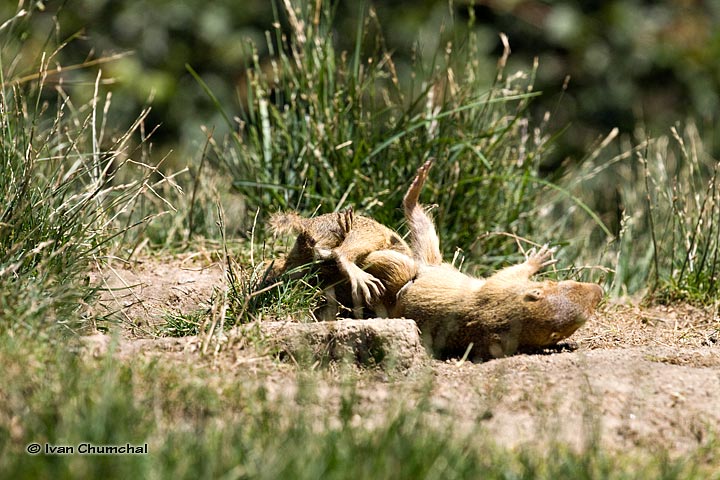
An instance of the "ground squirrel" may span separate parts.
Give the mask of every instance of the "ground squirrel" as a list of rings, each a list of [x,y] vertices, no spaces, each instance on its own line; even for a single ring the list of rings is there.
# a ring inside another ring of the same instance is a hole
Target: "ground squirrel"
[[[369,217],[354,214],[351,208],[346,211],[305,218],[294,212],[276,213],[270,218],[270,225],[275,234],[295,233],[297,237],[294,246],[286,257],[275,260],[267,277],[272,280],[287,272],[292,272],[291,277],[304,275],[301,267],[315,263],[319,264],[321,284],[328,304],[317,313],[323,320],[332,319],[338,314],[340,306],[352,305],[353,316],[363,318],[363,306],[369,315],[388,317],[388,307],[393,306],[397,289],[387,293],[385,284],[403,285],[415,275],[415,262],[410,258],[411,252],[406,242],[395,232]],[[376,262],[382,264],[383,268],[373,268]]]
[[[529,279],[543,267],[555,262],[551,259],[553,251],[545,246],[538,251],[534,249],[529,252],[524,263],[508,267],[487,278],[475,278],[462,273],[449,264],[442,262],[437,234],[433,223],[418,202],[420,192],[432,165],[430,160],[418,169],[416,177],[404,198],[404,209],[411,233],[410,245],[417,271],[410,282],[399,290],[396,303],[389,313],[394,316],[402,316],[416,320],[426,344],[437,354],[444,356],[462,355],[472,343],[471,357],[490,358],[510,355],[519,349],[545,347],[555,344],[571,335],[592,316],[604,293],[598,284],[569,281],[533,281]]]
[[[488,278],[477,278],[466,275],[442,260],[435,226],[418,202],[419,195],[432,164],[430,160],[421,166],[402,203],[410,230],[410,247],[397,233],[367,217],[353,215],[352,211],[304,219],[295,213],[277,214],[271,218],[271,225],[276,232],[296,232],[298,237],[290,254],[276,263],[274,269],[277,274],[320,260],[323,283],[330,305],[334,302],[347,305],[342,293],[348,290],[345,280],[349,281],[354,315],[359,318],[364,305],[378,316],[406,317],[416,320],[425,344],[436,354],[442,356],[460,356],[472,345],[470,351],[472,358],[490,358],[510,355],[519,349],[551,346],[571,335],[592,315],[603,294],[600,285],[570,281],[531,281],[530,277],[552,262],[552,250],[546,247],[529,251],[525,262],[501,270]],[[332,318],[338,312],[330,309]]]

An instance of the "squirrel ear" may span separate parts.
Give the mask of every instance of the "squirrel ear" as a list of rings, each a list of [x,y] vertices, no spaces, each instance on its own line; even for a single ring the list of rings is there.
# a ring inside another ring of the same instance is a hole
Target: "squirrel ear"
[[[534,302],[540,300],[542,297],[542,291],[539,289],[531,289],[525,293],[524,300],[525,301],[530,302]]]

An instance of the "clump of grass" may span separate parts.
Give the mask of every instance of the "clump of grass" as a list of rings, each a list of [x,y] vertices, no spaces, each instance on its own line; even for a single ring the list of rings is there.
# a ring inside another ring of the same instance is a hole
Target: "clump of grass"
[[[208,311],[204,310],[196,311],[185,314],[171,313],[164,316],[165,321],[160,327],[159,332],[160,336],[179,337],[197,335],[204,320],[208,316]]]
[[[718,301],[718,276],[720,272],[720,182],[718,176],[719,163],[704,150],[701,135],[691,122],[682,133],[673,127],[671,138],[656,144],[656,148],[640,158],[643,168],[648,215],[647,219],[652,241],[651,295],[654,299],[667,302],[682,300],[698,303],[710,303]]]
[[[555,199],[555,210],[540,217],[546,228],[575,233],[564,252],[579,263],[606,266],[607,282],[613,295],[644,293],[648,299],[662,302],[685,301],[706,304],[718,301],[719,242],[720,238],[718,220],[719,208],[718,161],[710,156],[703,146],[702,136],[693,123],[688,123],[683,130],[673,127],[669,135],[639,140],[633,145],[628,137],[620,137],[615,156],[608,156],[610,142],[618,133],[611,134],[580,169],[575,169],[561,185],[573,194],[589,202],[614,235],[585,221],[586,214],[562,199]]]
[[[73,329],[83,326],[88,304],[96,292],[96,287],[89,284],[89,272],[119,240],[128,240],[132,227],[143,223],[148,217],[139,206],[142,200],[152,196],[165,179],[153,180],[158,170],[141,162],[143,149],[133,150],[137,144],[142,145],[146,138],[143,124],[147,111],[124,133],[110,132],[106,122],[112,97],[100,98],[98,93],[102,77],[98,75],[91,100],[87,104],[75,105],[71,95],[58,84],[52,92],[45,81],[59,73],[50,65],[54,55],[43,56],[36,67],[36,75],[18,75],[9,44],[5,43],[0,53],[0,203],[0,321],[0,331],[17,329],[35,333],[44,325],[61,326]],[[22,11],[2,27],[27,20],[26,12]]]
[[[229,264],[228,269],[229,292],[228,290],[229,307],[228,311],[230,321],[228,326],[266,320],[284,320],[288,319],[299,320],[312,318],[312,313],[323,300],[322,292],[318,285],[318,272],[311,267],[300,271],[289,271],[273,281],[268,281],[268,269],[272,262],[264,262],[252,267],[242,267],[233,262]]]
[[[243,289],[248,302],[243,305],[240,318],[243,323],[253,320],[268,319],[278,320],[291,318],[300,319],[307,319],[312,318],[311,314],[323,300],[322,293],[318,286],[317,273],[311,272],[298,279],[290,279],[291,272],[287,273],[273,286],[265,291],[255,290],[250,282],[245,282]]]
[[[256,252],[255,226],[252,230],[249,243],[242,242],[243,251],[232,251],[226,233],[225,210],[218,204],[216,209],[220,254],[225,267],[225,287],[215,289],[209,301],[210,308],[184,314],[168,314],[158,333],[164,336],[204,335],[207,340],[217,334],[222,339],[226,330],[236,326],[267,320],[281,320],[304,321],[313,319],[313,312],[324,300],[317,269],[313,264],[292,269],[272,281],[269,277],[276,255],[280,255],[275,245],[268,246],[264,244],[260,252]]]
[[[268,282],[266,277],[268,264],[262,263],[254,267],[243,267],[232,259],[227,266],[227,286],[222,290],[216,288],[209,302],[210,308],[198,310],[188,313],[173,313],[165,315],[163,322],[158,330],[160,336],[181,337],[195,335],[203,335],[208,340],[215,335],[222,339],[226,330],[230,328],[255,322],[284,320],[295,321],[307,321],[313,319],[312,313],[323,300],[322,293],[318,286],[317,272],[310,269],[300,272],[289,272],[272,282]],[[300,278],[291,277],[297,273],[302,273]]]
[[[256,52],[247,70],[247,91],[241,93],[246,102],[236,124],[225,117],[235,132],[224,144],[215,144],[215,154],[232,176],[234,187],[246,197],[249,211],[259,209],[261,226],[267,213],[280,209],[298,209],[306,214],[339,210],[349,204],[389,226],[401,225],[400,200],[418,165],[430,155],[438,159],[425,198],[440,202],[436,217],[447,255],[460,246],[482,253],[487,263],[494,264],[517,250],[512,238],[487,235],[481,245],[474,240],[485,232],[510,232],[528,238],[540,235],[546,241],[548,233],[536,230],[536,222],[525,214],[540,203],[550,186],[537,175],[544,152],[552,146],[552,137],[542,132],[546,119],[536,123],[529,118],[528,106],[537,93],[532,90],[535,71],[512,73],[505,71],[510,48],[504,36],[505,51],[497,66],[488,65],[480,51],[479,41],[472,29],[457,38],[450,38],[435,55],[419,56],[410,73],[401,74],[384,46],[381,34],[370,35],[381,30],[372,8],[363,12],[357,24],[355,50],[341,53],[334,48],[333,9],[324,2],[284,2],[275,28],[266,35],[270,58],[265,69]]]

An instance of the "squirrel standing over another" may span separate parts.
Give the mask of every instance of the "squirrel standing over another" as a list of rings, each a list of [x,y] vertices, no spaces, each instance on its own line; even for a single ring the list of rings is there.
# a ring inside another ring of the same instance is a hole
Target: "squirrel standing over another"
[[[275,213],[269,220],[274,234],[293,233],[298,236],[287,257],[275,259],[268,274],[268,281],[273,281],[286,272],[290,273],[290,278],[299,278],[303,273],[301,267],[319,262],[321,284],[327,301],[326,306],[317,313],[322,320],[332,320],[338,315],[341,307],[351,306],[354,318],[363,318],[365,308],[379,317],[389,317],[388,307],[394,305],[394,298],[397,291],[387,292],[385,287],[387,283],[403,285],[415,276],[415,263],[411,257],[412,253],[407,243],[395,232],[369,217],[357,215],[350,208],[343,212],[325,214],[305,219],[295,212]],[[376,263],[383,264],[382,268],[373,268]],[[393,275],[400,277],[392,280]]]

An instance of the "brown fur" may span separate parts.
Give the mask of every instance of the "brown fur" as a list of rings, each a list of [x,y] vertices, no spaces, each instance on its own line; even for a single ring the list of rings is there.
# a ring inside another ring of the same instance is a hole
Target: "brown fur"
[[[324,215],[309,219],[302,218],[295,214],[277,214],[271,221],[275,231],[292,231],[298,233],[297,241],[287,258],[278,263],[277,272],[281,273],[319,259],[329,261],[323,271],[326,285],[336,285],[344,278],[349,278],[353,295],[353,308],[357,316],[359,303],[364,302],[380,316],[408,317],[417,322],[427,346],[439,356],[462,355],[472,344],[471,355],[477,358],[490,358],[509,355],[521,349],[551,346],[570,336],[592,315],[603,294],[600,285],[570,281],[531,281],[531,277],[543,267],[555,263],[551,258],[553,250],[544,247],[537,251],[530,251],[525,262],[503,269],[486,279],[471,277],[442,261],[437,234],[433,223],[418,202],[420,193],[432,164],[429,160],[420,168],[404,199],[404,210],[410,229],[410,247],[394,232],[371,219],[349,213]],[[369,297],[362,285],[373,291]],[[347,304],[339,294],[338,302]],[[358,275],[354,284],[351,275]],[[336,289],[342,293],[346,287]]]
[[[328,300],[328,309],[322,312],[322,317],[328,319],[337,315],[338,307],[352,305],[354,315],[358,318],[363,317],[363,306],[370,308],[379,316],[387,316],[387,306],[394,304],[394,292],[387,293],[385,285],[399,283],[393,280],[393,275],[412,275],[413,261],[405,261],[411,253],[407,244],[397,233],[368,217],[356,215],[350,209],[342,213],[328,214],[310,218],[304,218],[293,212],[273,214],[269,222],[275,234],[286,233],[297,233],[296,242],[287,257],[275,260],[269,276],[273,279],[286,272],[302,272],[301,267],[320,261],[322,283]],[[373,266],[377,260],[387,265],[380,270]]]
[[[442,263],[438,239],[432,222],[418,202],[419,194],[432,164],[429,160],[420,169],[404,200],[405,213],[411,229],[411,248],[418,265],[417,277],[401,289],[397,296],[397,303],[391,310],[390,314],[415,319],[428,346],[439,355],[462,355],[472,343],[471,355],[475,357],[489,358],[510,355],[519,349],[545,347],[555,344],[571,335],[591,316],[602,297],[602,288],[597,284],[568,281],[533,281],[529,278],[543,267],[555,262],[549,259],[554,251],[544,247],[537,252],[531,251],[524,263],[503,269],[486,279],[475,278],[462,273],[447,263]]]

